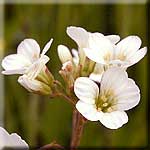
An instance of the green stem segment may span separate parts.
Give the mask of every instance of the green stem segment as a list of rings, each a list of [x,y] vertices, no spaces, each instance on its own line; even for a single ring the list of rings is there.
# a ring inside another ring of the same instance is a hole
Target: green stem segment
[[[72,137],[70,145],[71,149],[72,150],[76,150],[80,143],[81,138],[83,131],[84,125],[86,121],[86,119],[75,109],[73,113],[72,128]]]

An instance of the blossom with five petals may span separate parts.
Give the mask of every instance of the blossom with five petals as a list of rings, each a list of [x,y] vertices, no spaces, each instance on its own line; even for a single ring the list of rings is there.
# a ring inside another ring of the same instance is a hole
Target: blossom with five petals
[[[138,87],[132,79],[128,78],[126,71],[118,67],[114,67],[109,69],[103,73],[101,81],[100,87],[93,81],[86,77],[79,77],[75,82],[74,87],[74,91],[79,100],[76,105],[77,110],[86,118],[91,121],[98,121],[98,120],[106,127],[111,129],[115,129],[119,128],[124,124],[128,122],[128,117],[125,111],[130,109],[134,107],[139,103],[140,99],[140,92]]]

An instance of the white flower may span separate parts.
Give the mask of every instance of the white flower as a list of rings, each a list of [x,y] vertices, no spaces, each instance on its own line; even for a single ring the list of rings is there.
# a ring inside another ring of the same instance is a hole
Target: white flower
[[[51,85],[53,81],[53,77],[52,77],[51,73],[50,73],[45,65],[45,61],[44,59],[40,60],[40,59],[33,64],[31,66],[28,70],[28,72],[25,72],[27,73],[23,75],[18,78],[18,82],[25,88],[30,92],[32,92],[40,94],[45,94],[43,95],[50,94],[51,92]]]
[[[85,55],[90,59],[94,61],[95,62],[105,65],[121,66],[125,68],[129,67],[129,66],[133,65],[142,59],[145,55],[147,51],[146,47],[140,49],[141,43],[141,39],[137,36],[129,36],[125,38],[119,42],[120,38],[118,35],[109,35],[105,36],[101,33],[96,32],[94,33],[88,32],[84,29],[80,27],[74,27],[72,26],[67,28],[67,33],[77,44],[79,48],[80,60],[83,63],[82,59],[85,59]]]
[[[130,109],[134,107],[139,103],[140,99],[140,92],[138,87],[132,79],[128,78],[127,72],[118,67],[119,68],[111,68],[104,72],[101,81],[100,87],[93,81],[86,77],[82,77],[78,78],[75,82],[74,89],[74,91],[79,100],[76,105],[76,107],[81,114],[86,118],[89,120],[94,121],[98,121],[98,120],[106,127],[111,129],[115,129],[119,128],[124,124],[128,122],[128,117],[125,111]]]
[[[25,150],[29,149],[29,147],[27,143],[23,140],[22,140],[20,136],[15,133],[9,134],[4,128],[0,127],[0,149],[7,148],[5,147],[14,149],[23,148],[24,150],[27,149]]]
[[[86,57],[84,52],[83,49],[86,48],[91,48],[89,47],[91,44],[90,42],[96,38],[94,37],[106,37],[104,38],[108,40],[106,41],[110,41],[108,42],[107,43],[108,45],[110,45],[109,47],[110,49],[112,43],[113,44],[114,44],[118,42],[120,39],[121,38],[117,35],[113,35],[105,36],[103,34],[96,32],[94,33],[88,32],[84,29],[80,27],[70,26],[71,27],[67,27],[67,33],[70,37],[71,38],[77,43],[79,51],[80,63],[83,64],[85,60],[85,56]],[[102,43],[102,46],[104,46],[104,45],[106,42]],[[108,43],[109,43],[111,42],[111,44],[110,44],[109,44]],[[105,51],[107,50],[106,48]],[[99,44],[98,42],[97,44]]]
[[[94,38],[89,40],[88,43],[89,43],[89,47],[88,48],[84,48],[84,51],[87,57],[92,60],[98,63],[100,63],[106,65],[112,65],[121,66],[125,68],[126,68],[135,64],[139,61],[145,56],[147,52],[147,48],[145,47],[140,49],[141,45],[141,39],[137,36],[129,36],[125,38],[118,43],[116,44],[114,44],[104,36],[94,36]]]
[[[71,27],[67,27],[67,33],[70,37],[71,38],[76,42],[79,48],[85,48],[89,47],[89,40],[95,36],[105,36],[101,33],[96,32],[94,33],[89,32],[84,29],[80,27],[70,26]],[[117,35],[109,35],[104,37],[106,38],[114,44],[116,44],[120,39],[121,38]]]
[[[46,64],[49,60],[49,57],[44,54],[48,51],[48,50],[50,47],[53,40],[52,38],[45,46],[41,54],[40,53],[40,48],[38,44],[35,40],[31,39],[24,39],[19,45],[17,49],[17,54],[12,54],[5,57],[2,61],[2,67],[3,67],[5,71],[2,71],[2,73],[7,75],[14,74],[25,74],[32,64],[39,60],[43,60],[43,59],[47,62],[45,62]]]
[[[108,52],[113,50],[114,43],[115,45],[120,39],[121,38],[117,35],[109,35],[105,36],[101,33],[96,32],[94,33],[89,32],[84,29],[80,27],[79,27],[69,26],[71,27],[67,27],[67,33],[77,44],[79,49],[79,53],[80,63],[82,65],[83,69],[84,67],[87,68],[87,66],[84,66],[88,64],[89,65],[94,63],[91,61],[89,64],[89,60],[86,60],[86,56],[84,50],[85,49],[90,49],[91,46],[94,49],[92,46],[95,45],[95,46],[99,45],[104,53],[110,53]],[[100,82],[102,74],[104,70],[102,61],[100,64],[99,62],[94,60],[95,61],[93,62],[98,62],[93,69],[93,71],[90,75],[90,78],[95,81]],[[101,39],[101,43],[99,43],[99,39]],[[98,56],[102,54],[100,53],[99,53]],[[89,57],[92,61],[91,57]],[[79,59],[78,62],[79,64]],[[88,62],[87,64],[85,63]],[[91,52],[92,54],[92,51]]]

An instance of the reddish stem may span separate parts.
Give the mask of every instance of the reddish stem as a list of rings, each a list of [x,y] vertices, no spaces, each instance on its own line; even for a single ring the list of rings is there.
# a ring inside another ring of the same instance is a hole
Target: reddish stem
[[[53,142],[50,144],[45,145],[38,150],[52,150],[56,149],[56,150],[60,149],[64,150],[64,147],[58,144],[54,141],[55,142]]]
[[[71,150],[76,150],[80,143],[81,137],[83,132],[83,128],[86,121],[86,119],[75,109],[73,113],[72,128],[72,137],[70,147],[71,145]]]

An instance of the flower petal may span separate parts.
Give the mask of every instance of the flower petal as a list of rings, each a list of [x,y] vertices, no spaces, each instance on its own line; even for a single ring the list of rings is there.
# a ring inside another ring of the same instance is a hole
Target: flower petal
[[[99,118],[98,113],[95,107],[94,106],[94,105],[89,104],[85,103],[80,100],[79,100],[76,105],[77,110],[87,119],[91,121],[97,121]]]
[[[89,78],[92,79],[92,80],[100,83],[101,81],[102,75],[104,71],[104,69],[103,65],[96,63],[94,69],[94,71],[90,74]]]
[[[43,94],[45,95],[50,94],[51,90],[49,86],[46,84],[35,79],[31,79],[27,77],[29,76],[26,75],[22,75],[24,76],[20,76],[18,79],[18,82],[25,88],[30,92],[38,93]]]
[[[132,79],[128,78],[126,71],[120,68],[111,68],[107,70],[103,75],[101,83],[101,89],[100,93],[102,94],[107,91],[112,91],[113,95],[113,96],[115,100],[112,104],[112,105],[116,106],[117,110],[121,110],[121,111],[130,109],[134,107],[139,103],[140,99],[140,91],[138,87]]]
[[[29,148],[27,143],[23,140],[22,140],[20,136],[15,133],[12,133],[9,138],[10,140],[10,144],[6,146],[17,148],[24,148],[22,149],[27,150]]]
[[[129,78],[127,83],[123,85],[121,85],[119,90],[116,91],[117,97],[116,96],[117,100],[117,104],[116,105],[118,110],[128,110],[134,107],[139,103],[140,99],[140,91],[138,87],[133,80]]]
[[[32,62],[38,59],[40,54],[40,48],[37,42],[33,39],[26,39],[22,41],[19,45],[17,49],[17,53],[22,55],[28,59]]]
[[[128,82],[128,76],[126,71],[121,68],[117,67],[113,67],[109,69],[104,72],[102,77],[101,84],[101,92],[109,90],[111,90],[111,89],[115,91],[116,90],[120,89],[120,87]]]
[[[24,76],[20,76],[18,79],[18,82],[26,89],[30,92],[33,92],[32,88],[30,86],[31,83],[28,81],[28,77],[26,75],[22,75]],[[38,87],[37,85],[37,87],[36,90]],[[29,82],[29,83],[28,84],[28,82]]]
[[[4,128],[0,127],[0,149],[4,148],[4,145],[5,147],[8,141],[9,135],[8,133]]]
[[[119,43],[120,37],[119,35],[108,35],[106,36],[105,37],[110,40],[113,44],[116,44],[118,41]]]
[[[22,148],[26,150],[29,148],[28,144],[23,140],[22,140],[20,136],[15,133],[9,134],[4,128],[0,127],[0,149],[2,149],[6,147],[9,148]]]
[[[130,65],[129,66],[136,64],[138,62],[146,55],[147,51],[147,47],[143,47],[145,48],[141,48],[140,50],[136,51],[134,55],[131,56],[128,60],[130,61]]]
[[[22,69],[14,70],[10,70],[2,71],[2,74],[6,75],[19,74],[24,74],[26,72],[26,68]]]
[[[71,27],[67,27],[67,33],[70,37],[71,38],[77,43],[80,48],[87,47],[89,34],[86,30],[80,27],[70,26]]]
[[[114,46],[106,37],[100,34],[92,34],[94,35],[90,36],[89,41],[89,46],[90,47],[86,48],[83,49],[87,57],[95,62],[103,64],[105,64],[112,59],[113,56]]]
[[[76,49],[72,49],[73,61],[76,66],[79,64],[79,54],[77,50]]]
[[[27,75],[22,75],[24,76],[21,76],[18,78],[18,82],[25,88],[30,92],[37,91],[41,91],[39,90],[43,87],[41,87],[41,82],[37,80],[31,79],[29,79]]]
[[[86,56],[91,60],[97,63],[105,64],[105,62],[103,56],[101,52],[94,49],[88,48],[83,48],[84,51]]]
[[[53,41],[53,39],[51,39],[45,46],[41,54],[41,56],[45,55],[45,54],[51,46],[51,45]]]
[[[105,113],[101,112],[99,115],[99,119],[102,124],[106,127],[110,129],[117,129],[121,127],[122,127],[122,125],[128,122],[128,117],[126,113],[122,111],[116,111],[109,113]]]
[[[122,55],[122,54],[126,56],[127,57],[129,56],[127,55],[132,55],[140,48],[141,44],[141,39],[137,36],[129,36],[125,38],[119,42],[116,46],[115,53],[116,57],[120,57],[117,55]]]
[[[31,64],[30,61],[23,56],[19,54],[11,54],[13,55],[9,55],[5,57],[2,61],[2,67],[7,71],[2,72],[5,74],[20,74],[24,73],[24,70]]]
[[[26,71],[26,73],[29,79],[35,79],[37,76],[45,66],[45,64],[49,61],[49,57],[45,55],[43,56],[38,60],[31,65]]]
[[[86,77],[79,77],[81,78],[77,78],[74,85],[74,91],[77,97],[82,101],[89,104],[93,104],[95,103],[95,99],[97,98],[99,93],[99,89],[96,83],[93,82],[93,81]]]
[[[72,56],[69,50],[66,46],[62,45],[59,45],[57,49],[59,58],[62,63],[63,64],[68,61],[72,61]]]

